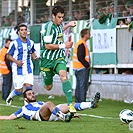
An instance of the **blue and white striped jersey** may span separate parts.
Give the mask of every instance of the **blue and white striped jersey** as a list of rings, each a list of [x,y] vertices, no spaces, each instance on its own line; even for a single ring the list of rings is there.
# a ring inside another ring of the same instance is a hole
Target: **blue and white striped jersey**
[[[22,107],[17,111],[14,113],[18,119],[19,118],[24,117],[25,119],[32,120],[32,119],[37,111],[41,109],[40,108],[46,103],[42,102],[35,102],[28,104]]]
[[[17,64],[13,62],[12,61],[11,67],[12,65],[12,71],[14,75],[22,75],[26,74],[33,73],[33,64],[31,58],[31,53],[33,53],[37,50],[34,49],[34,42],[31,40],[28,39],[28,37],[26,42],[22,42],[20,38],[17,39],[11,42],[10,46],[7,52],[9,54],[14,58],[17,60],[22,60],[24,64],[21,67],[17,66]]]

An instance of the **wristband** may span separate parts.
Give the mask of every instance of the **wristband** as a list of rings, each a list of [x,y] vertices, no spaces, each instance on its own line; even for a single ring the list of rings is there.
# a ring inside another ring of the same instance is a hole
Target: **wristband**
[[[61,44],[59,44],[59,49],[64,48],[65,48],[65,43]]]

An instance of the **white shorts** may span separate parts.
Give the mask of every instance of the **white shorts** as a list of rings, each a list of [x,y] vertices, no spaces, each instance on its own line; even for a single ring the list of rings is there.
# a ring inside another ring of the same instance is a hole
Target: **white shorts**
[[[40,117],[40,113],[38,112],[41,110],[38,110],[35,115],[35,119],[39,121],[42,121]]]
[[[29,73],[31,74],[21,75],[13,75],[13,80],[14,88],[17,89],[23,88],[24,84],[27,83],[33,85],[34,80],[33,75],[33,73]]]

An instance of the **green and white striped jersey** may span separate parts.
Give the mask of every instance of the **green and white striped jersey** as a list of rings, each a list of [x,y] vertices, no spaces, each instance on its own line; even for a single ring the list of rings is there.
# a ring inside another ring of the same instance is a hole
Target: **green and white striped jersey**
[[[63,26],[61,25],[57,26],[52,22],[54,21],[49,21],[45,26],[43,37],[43,44],[48,45],[49,44],[62,45],[64,42],[63,36],[64,32]],[[40,55],[43,60],[56,60],[60,58],[65,58],[65,51],[64,49],[50,50],[45,49],[45,46],[43,45],[41,51],[41,55]]]

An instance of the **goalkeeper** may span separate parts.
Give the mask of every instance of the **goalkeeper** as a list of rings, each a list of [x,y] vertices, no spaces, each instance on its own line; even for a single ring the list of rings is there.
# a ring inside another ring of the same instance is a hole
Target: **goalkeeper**
[[[74,118],[73,114],[69,113],[68,114],[69,108],[67,104],[60,104],[56,106],[51,102],[50,101],[45,103],[44,102],[36,101],[35,95],[33,91],[34,90],[28,89],[30,90],[25,90],[23,94],[24,98],[24,99],[28,104],[21,107],[20,109],[9,116],[0,116],[0,120],[12,120],[17,119],[23,117],[28,120],[46,121],[53,121],[60,120],[68,122],[72,121],[71,120],[73,116]],[[91,102],[89,102],[75,103],[74,106],[76,110],[82,110],[90,108],[96,108],[98,107],[98,103],[100,98],[100,94],[98,91],[95,96],[93,101]]]

